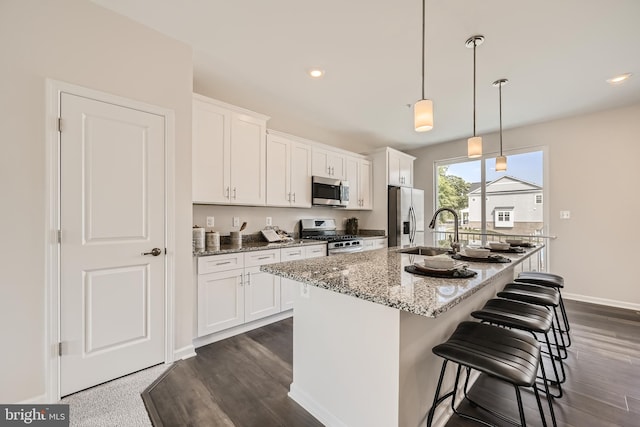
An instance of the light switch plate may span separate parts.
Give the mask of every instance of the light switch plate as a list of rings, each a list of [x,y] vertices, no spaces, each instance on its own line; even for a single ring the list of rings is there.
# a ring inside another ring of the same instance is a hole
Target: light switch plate
[[[235,227],[239,227],[240,225],[240,218],[238,217],[233,217],[233,226]]]
[[[266,226],[272,226],[272,217],[266,217]]]
[[[206,226],[209,227],[214,227],[215,221],[213,216],[207,216],[206,219]]]
[[[570,216],[570,211],[566,210],[562,211],[560,211],[560,218],[563,219],[570,219],[571,215]]]

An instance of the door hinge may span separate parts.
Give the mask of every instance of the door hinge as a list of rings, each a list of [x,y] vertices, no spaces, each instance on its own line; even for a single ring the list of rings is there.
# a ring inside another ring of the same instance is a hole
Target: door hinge
[[[59,342],[58,345],[58,356],[62,356],[62,342]]]
[[[57,241],[60,245],[61,241],[61,230],[57,230]]]
[[[57,124],[58,128],[58,132],[62,132],[62,119],[60,118],[58,118],[58,122]]]

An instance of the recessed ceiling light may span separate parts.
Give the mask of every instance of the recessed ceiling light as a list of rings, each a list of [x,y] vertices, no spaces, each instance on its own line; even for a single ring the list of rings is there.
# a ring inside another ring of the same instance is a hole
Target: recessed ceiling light
[[[630,73],[625,73],[606,80],[609,84],[617,84],[621,83],[625,81],[630,77],[633,75]]]
[[[324,76],[325,72],[324,70],[316,68],[313,68],[308,71],[309,76],[313,77],[314,78],[319,78],[323,76]]]

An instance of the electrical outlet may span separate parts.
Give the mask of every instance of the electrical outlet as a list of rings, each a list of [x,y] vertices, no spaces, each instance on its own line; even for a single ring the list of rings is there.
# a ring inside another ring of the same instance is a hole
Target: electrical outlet
[[[563,219],[570,219],[571,215],[570,216],[570,211],[560,211],[560,218]]]
[[[214,227],[215,221],[213,216],[207,216],[206,219],[206,226],[209,227]]]
[[[233,226],[235,227],[239,227],[240,225],[240,217],[233,217]]]
[[[309,285],[304,283],[302,283],[300,287],[300,293],[302,298],[310,298],[310,294]]]
[[[266,226],[272,226],[272,217],[266,217]]]

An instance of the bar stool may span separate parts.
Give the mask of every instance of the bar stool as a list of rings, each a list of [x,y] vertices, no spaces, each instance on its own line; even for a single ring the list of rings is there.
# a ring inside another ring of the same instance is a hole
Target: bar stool
[[[538,389],[535,385],[537,373],[540,368],[545,379],[544,383],[553,426],[557,425],[552,403],[548,390],[545,371],[540,358],[540,347],[538,341],[524,332],[503,328],[481,323],[465,321],[459,324],[454,332],[447,341],[434,347],[432,352],[444,359],[433,403],[427,418],[427,427],[431,427],[436,407],[446,399],[452,397],[451,406],[454,414],[487,425],[491,425],[480,419],[458,411],[455,407],[456,393],[458,387],[462,366],[468,370],[464,386],[464,397],[472,404],[508,422],[516,424],[514,421],[505,416],[482,406],[468,397],[467,390],[470,370],[474,369],[513,385],[515,390],[521,425],[526,426],[520,389],[522,387],[529,387],[533,389],[543,426],[547,425]],[[440,397],[440,391],[447,364],[450,361],[458,364],[454,389]]]
[[[560,326],[557,310],[559,303],[559,293],[556,289],[537,285],[513,282],[506,285],[503,290],[497,293],[498,297],[532,304],[544,307],[551,311],[552,310],[554,314],[555,325],[552,324],[552,331],[554,336],[559,357],[565,360],[568,355],[567,350],[567,346],[564,340],[564,335]]]
[[[561,331],[567,335],[567,346],[571,346],[571,339],[569,334],[570,326],[561,292],[561,289],[564,288],[564,277],[551,273],[532,271],[525,271],[520,273],[515,280],[516,282],[527,283],[550,287],[557,289],[560,295],[560,309],[562,314],[564,327],[563,331]]]
[[[529,333],[536,339],[536,333],[543,334],[546,343],[547,351],[552,363],[552,367],[555,375],[555,384],[558,388],[558,394],[553,396],[559,398],[563,395],[561,384],[566,380],[566,376],[563,363],[561,357],[555,358],[553,353],[549,336],[552,327],[553,319],[553,313],[549,310],[545,308],[531,304],[513,300],[501,299],[491,299],[486,303],[482,309],[472,312],[471,316],[483,322],[506,327],[511,328],[519,329]],[[556,361],[558,362],[562,378],[560,378]]]

